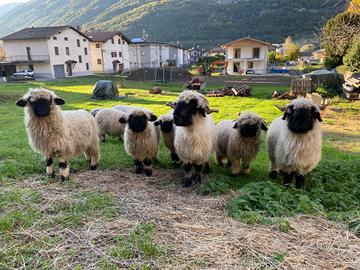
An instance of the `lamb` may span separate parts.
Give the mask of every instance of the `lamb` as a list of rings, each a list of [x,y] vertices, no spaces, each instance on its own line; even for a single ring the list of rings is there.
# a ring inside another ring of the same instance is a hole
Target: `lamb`
[[[157,158],[159,142],[160,138],[160,133],[159,128],[155,126],[152,122],[156,120],[157,118],[153,113],[149,113],[145,111],[141,110],[134,110],[119,119],[120,123],[126,124],[124,136],[124,144],[126,152],[134,159],[135,171],[136,174],[140,174],[144,172],[146,176],[152,176],[152,165],[153,161]]]
[[[244,113],[240,113],[235,121],[227,120],[222,121],[216,125],[216,137],[215,152],[218,165],[222,166],[225,158],[228,160],[228,166],[231,167],[231,174],[235,176],[240,174],[240,160],[242,160],[243,166],[243,173],[246,175],[250,173],[249,164],[256,156],[259,151],[261,140],[261,130],[267,130],[264,120],[256,114],[248,112]]]
[[[215,123],[210,113],[215,111],[210,109],[208,102],[202,94],[194,91],[184,91],[179,96],[174,103],[167,104],[174,108],[173,116],[174,124],[177,125],[174,142],[175,150],[181,160],[185,165],[185,178],[183,183],[185,187],[189,187],[193,185],[194,182],[201,182],[201,171],[204,164],[205,166],[205,171],[210,171],[209,163],[210,157],[213,151],[215,139]]]
[[[99,129],[99,139],[105,142],[105,139],[106,135],[113,136],[120,138],[123,138],[124,133],[125,129],[125,124],[119,123],[120,118],[125,116],[125,113],[121,111],[113,109],[101,109],[96,113],[95,118],[96,121]]]
[[[170,112],[161,116],[160,116],[158,120],[154,122],[155,126],[160,126],[161,131],[163,139],[165,145],[168,149],[170,151],[171,157],[173,164],[176,164],[180,162],[180,160],[177,154],[176,153],[174,144],[175,132],[176,126],[174,125],[173,116],[173,111],[170,111]]]
[[[269,176],[274,179],[280,170],[284,176],[284,184],[289,185],[295,176],[296,184],[296,188],[304,188],[305,180],[305,175],[315,168],[321,159],[321,148],[322,144],[321,125],[322,120],[318,106],[313,104],[310,100],[302,98],[294,100],[284,108],[280,108],[284,113],[284,115],[274,120],[269,127],[267,135],[268,156],[271,162],[270,172]],[[324,109],[327,106],[320,106],[320,109]]]
[[[84,110],[68,111],[62,111],[59,106],[65,104],[64,100],[60,98],[53,92],[49,90],[40,88],[41,89],[29,89],[28,93],[16,102],[16,106],[24,107],[25,115],[25,124],[30,146],[37,152],[43,155],[46,159],[46,174],[54,178],[53,159],[58,157],[59,163],[59,172],[63,181],[69,177],[69,168],[68,161],[79,154],[84,153],[90,165],[90,170],[95,170],[98,164],[100,155],[97,124],[93,116],[88,112]]]

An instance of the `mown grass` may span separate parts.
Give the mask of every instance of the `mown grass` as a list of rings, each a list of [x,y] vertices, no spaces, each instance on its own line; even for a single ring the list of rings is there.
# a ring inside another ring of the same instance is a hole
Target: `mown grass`
[[[170,111],[164,103],[174,100],[182,88],[181,84],[162,84],[163,95],[150,95],[147,90],[158,84],[152,83],[122,81],[120,77],[111,77],[118,85],[125,84],[120,90],[121,95],[130,94],[126,99],[101,101],[90,99],[92,88],[96,81],[102,77],[77,78],[59,81],[19,83],[0,84],[0,188],[0,243],[5,243],[0,250],[0,270],[3,265],[15,268],[24,260],[29,268],[51,268],[52,264],[47,259],[35,260],[36,249],[52,247],[60,241],[59,237],[47,236],[41,240],[33,239],[27,243],[14,236],[20,231],[32,228],[42,229],[57,228],[80,228],[90,220],[100,218],[109,220],[116,215],[121,215],[121,204],[110,193],[86,193],[74,191],[62,201],[58,201],[43,209],[44,197],[35,189],[22,189],[17,186],[24,178],[45,173],[45,165],[41,156],[33,152],[28,144],[23,121],[23,110],[15,106],[15,100],[27,91],[29,87],[45,87],[53,90],[67,102],[63,110],[84,108],[88,110],[99,107],[110,107],[117,104],[125,104],[143,106],[153,110],[158,115]],[[360,162],[359,129],[351,121],[360,115],[360,102],[350,103],[336,97],[332,102],[332,107],[324,120],[325,126],[331,133],[325,133],[323,148],[323,158],[319,165],[307,178],[305,191],[282,187],[280,178],[274,181],[267,176],[269,164],[264,141],[260,152],[252,164],[250,176],[229,177],[229,169],[217,167],[212,160],[212,173],[207,181],[200,186],[199,193],[215,195],[226,193],[232,190],[238,191],[238,195],[227,203],[226,207],[230,215],[246,223],[278,224],[279,229],[286,232],[292,228],[286,218],[298,214],[311,214],[320,215],[336,221],[347,223],[356,234],[360,234],[360,175],[359,166]],[[217,122],[223,119],[234,119],[239,111],[248,110],[260,114],[268,123],[281,114],[273,104],[284,105],[287,101],[269,100],[272,91],[280,87],[264,86],[253,86],[253,96],[245,98],[230,97],[216,98],[209,98],[211,106],[219,109],[220,113],[213,115]],[[152,239],[152,225],[141,225],[126,236],[116,238],[113,245],[109,246],[109,256],[122,258],[155,257],[163,252]],[[100,170],[122,169],[132,166],[132,159],[124,152],[123,143],[112,137],[105,143],[101,143],[101,157]],[[161,168],[169,168],[171,163],[168,152],[161,143],[157,166]],[[87,169],[87,164],[82,156],[70,162],[71,173]],[[104,260],[100,266],[104,269],[115,269],[113,263]],[[136,265],[136,269],[150,269],[151,265]],[[208,85],[209,90],[219,87]]]

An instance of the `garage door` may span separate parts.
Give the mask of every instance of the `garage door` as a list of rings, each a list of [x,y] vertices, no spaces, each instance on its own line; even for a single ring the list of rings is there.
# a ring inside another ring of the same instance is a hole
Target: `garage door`
[[[54,73],[55,78],[57,79],[61,78],[65,78],[65,74],[64,65],[53,65]]]

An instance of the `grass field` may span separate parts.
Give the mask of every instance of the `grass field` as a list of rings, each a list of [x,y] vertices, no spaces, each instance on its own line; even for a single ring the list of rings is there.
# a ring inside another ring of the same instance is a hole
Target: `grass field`
[[[139,220],[125,231],[109,236],[109,240],[101,250],[95,249],[97,242],[93,240],[80,247],[75,244],[63,242],[63,235],[69,234],[76,244],[76,232],[86,231],[91,224],[96,224],[100,220],[105,224],[126,213],[126,207],[112,191],[77,190],[77,182],[59,183],[59,179],[51,180],[45,177],[45,163],[41,156],[33,152],[28,144],[23,121],[23,110],[15,106],[15,101],[31,87],[47,87],[65,100],[64,110],[75,109],[90,109],[100,107],[110,107],[116,104],[126,104],[142,106],[151,109],[158,115],[165,113],[170,109],[164,103],[174,100],[182,88],[181,84],[162,84],[163,95],[152,95],[147,92],[156,83],[148,83],[124,81],[116,77],[111,78],[119,85],[124,84],[120,90],[121,94],[130,94],[126,99],[103,101],[90,100],[92,87],[99,77],[90,77],[59,81],[14,83],[0,84],[0,269],[55,269],[53,268],[85,269],[91,259],[87,258],[80,259],[79,251],[89,246],[94,248],[97,257],[93,267],[103,269],[116,269],[120,265],[126,268],[141,269],[149,269],[156,268],[156,261],[163,260],[172,253],[171,243],[159,243],[154,240],[154,224],[149,220]],[[188,192],[196,192],[205,198],[225,195],[227,199],[224,205],[227,212],[231,217],[244,223],[270,225],[283,232],[288,232],[293,230],[288,218],[301,214],[313,215],[343,223],[358,236],[360,235],[360,101],[351,103],[335,97],[323,115],[324,129],[323,158],[319,165],[307,178],[305,190],[287,189],[281,185],[281,179],[272,182],[267,175],[269,165],[264,142],[260,153],[250,167],[251,171],[250,176],[230,177],[228,169],[218,168],[212,160],[212,173],[201,186]],[[223,119],[234,119],[239,111],[248,110],[259,114],[266,119],[268,123],[281,114],[273,104],[283,105],[287,101],[277,101],[268,99],[274,89],[279,91],[279,87],[263,86],[253,86],[253,96],[245,98],[230,97],[216,98],[209,98],[211,107],[220,109],[219,113],[213,115],[217,122]],[[129,171],[133,162],[126,154],[120,141],[114,138],[101,143],[101,161],[99,170],[106,172],[122,170]],[[157,170],[172,170],[181,176],[181,170],[171,168],[170,156],[162,143],[157,165]],[[82,156],[70,162],[72,177],[87,170],[87,164]],[[276,254],[276,260],[283,261],[284,254]],[[215,89],[221,86],[211,85],[207,88]],[[181,177],[177,177],[176,184],[180,185]],[[196,263],[208,266],[205,261]],[[59,251],[59,247],[65,246],[64,250]],[[46,230],[45,236],[39,237]]]

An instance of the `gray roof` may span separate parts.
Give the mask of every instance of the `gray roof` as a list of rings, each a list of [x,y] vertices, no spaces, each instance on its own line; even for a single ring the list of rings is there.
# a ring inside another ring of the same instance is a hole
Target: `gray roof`
[[[118,35],[123,36],[121,37],[129,43],[131,43],[130,39],[128,39],[125,35],[118,31],[112,31],[104,32],[98,31],[96,32],[88,32],[84,33],[93,41],[98,42],[105,42],[110,39],[114,37],[112,36]]]
[[[70,28],[71,29],[77,32],[81,35],[90,40],[89,37],[88,37],[81,32],[75,28],[71,26],[52,26],[50,27],[36,27],[26,28],[0,38],[2,40],[19,40],[40,39],[46,39],[62,31]]]

